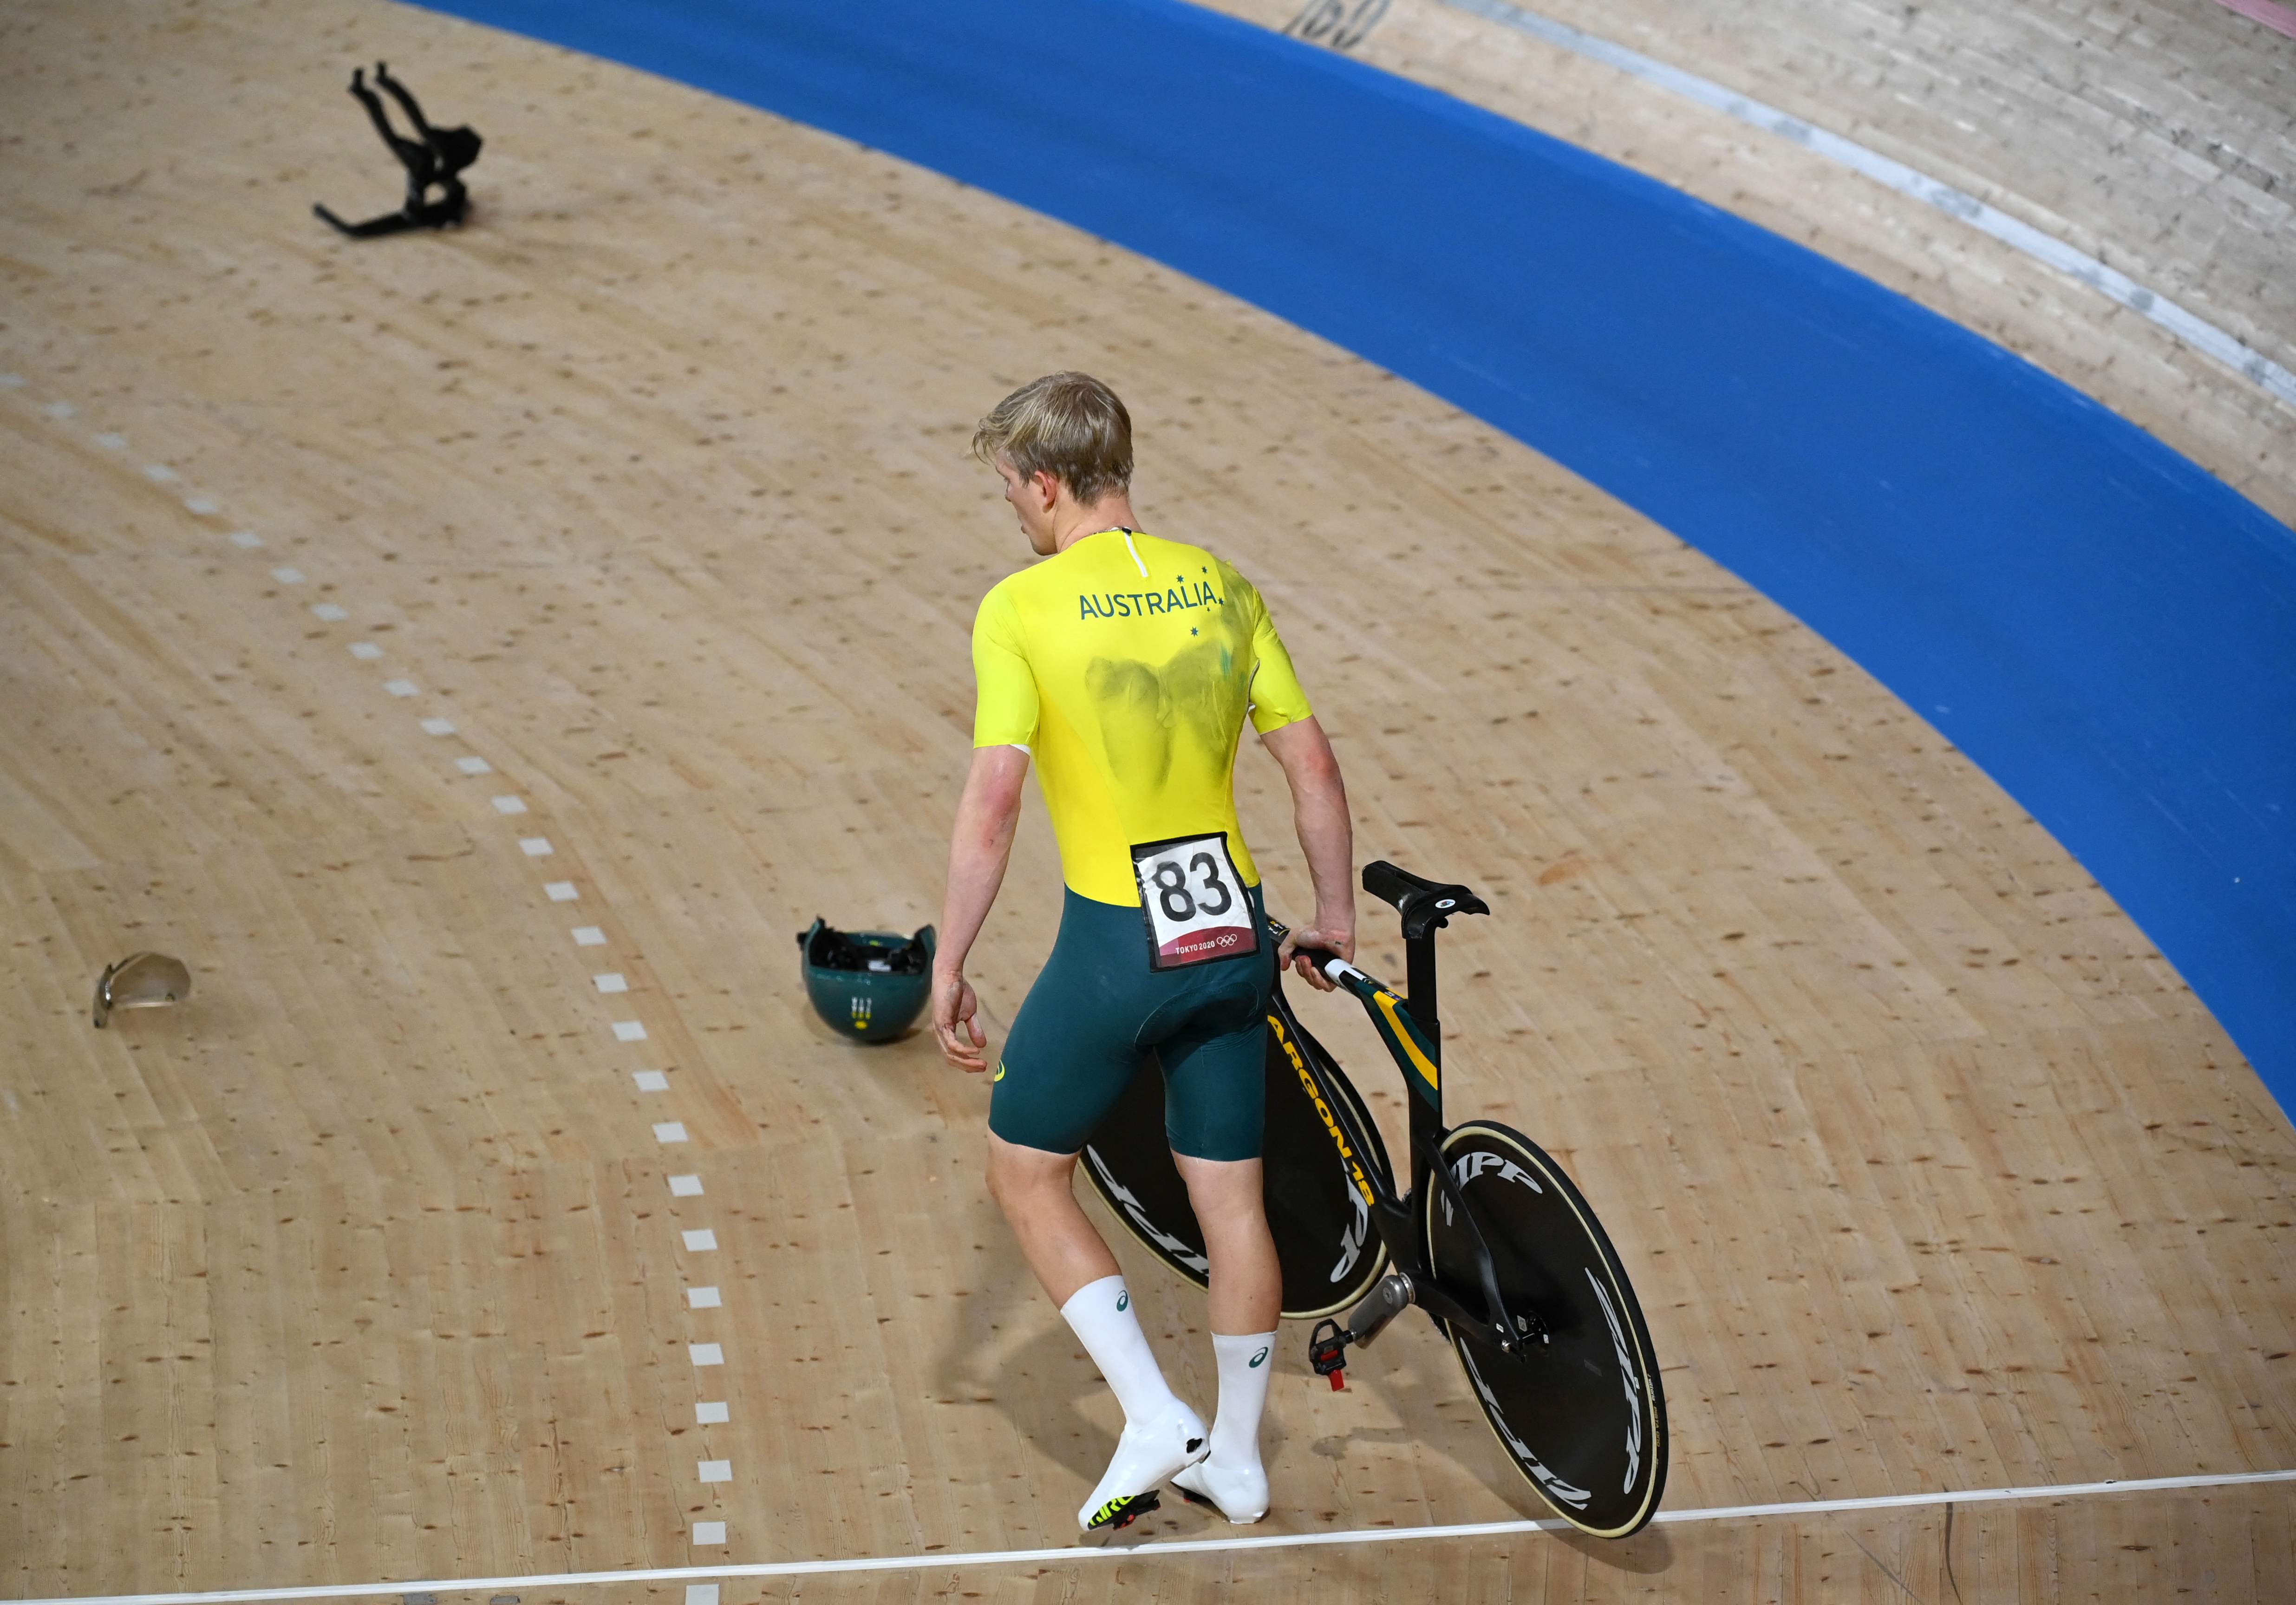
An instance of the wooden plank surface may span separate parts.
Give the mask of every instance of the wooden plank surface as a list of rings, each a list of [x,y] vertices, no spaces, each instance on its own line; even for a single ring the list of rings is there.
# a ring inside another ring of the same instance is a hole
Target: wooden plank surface
[[[2291,1467],[2290,1125],[2169,966],[2032,821],[1850,663],[1695,553],[1522,448],[1349,356],[1149,264],[882,156],[652,79],[406,9],[295,3],[12,11],[0,83],[12,118],[0,389],[0,1593],[23,1597],[1059,1546],[1111,1442],[1114,1407],[1028,1275],[980,1184],[983,1094],[914,1039],[868,1052],[835,1039],[805,1005],[790,938],[811,919],[908,930],[931,918],[970,718],[964,632],[979,594],[1024,555],[990,484],[962,454],[973,419],[1013,383],[1061,364],[1103,372],[1139,419],[1144,516],[1229,554],[1266,591],[1348,766],[1363,851],[1478,883],[1497,913],[1447,939],[1454,1108],[1522,1126],[1573,1168],[1631,1263],[1668,1369],[1675,1508]],[[1220,1590],[1474,1599],[2287,1597],[2293,1499],[2267,1487],[1959,1511],[1931,1510],[1661,1528],[1623,1546],[1527,1537],[728,1585],[737,1598],[1193,1597]],[[1267,1435],[1279,1532],[1455,1523],[1533,1515],[1433,1332],[1406,1322],[1331,1394],[1287,1335]],[[340,80],[377,54],[488,142],[468,230],[352,248],[306,209],[388,205],[394,184]],[[978,962],[992,1030],[1012,1019],[1057,919],[1051,835],[1032,815]],[[1124,1249],[1144,1315],[1182,1390],[1211,1399],[1201,1300]],[[86,1022],[101,965],[139,946],[181,954],[196,974],[190,1005]],[[1246,754],[1242,806],[1280,913],[1305,892],[1276,771]],[[1311,1016],[1397,1124],[1367,1028],[1320,1004]],[[1149,1538],[1213,1531],[1185,1509],[1151,1519]]]

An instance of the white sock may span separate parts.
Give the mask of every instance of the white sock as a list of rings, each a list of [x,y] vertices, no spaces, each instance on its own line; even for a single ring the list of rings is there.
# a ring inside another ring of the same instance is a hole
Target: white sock
[[[1259,1435],[1274,1363],[1272,1355],[1276,1332],[1250,1335],[1212,1335],[1218,1374],[1218,1404],[1211,1433],[1209,1463],[1223,1469],[1260,1466]]]
[[[1166,1382],[1130,1304],[1128,1290],[1122,1275],[1111,1275],[1083,1286],[1060,1309],[1115,1395],[1128,1422],[1154,1421],[1178,1402]]]

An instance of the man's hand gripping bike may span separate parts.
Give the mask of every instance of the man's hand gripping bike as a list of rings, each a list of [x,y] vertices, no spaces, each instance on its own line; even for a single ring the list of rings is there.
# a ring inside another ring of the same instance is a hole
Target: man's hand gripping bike
[[[1568,1175],[1528,1137],[1493,1121],[1443,1126],[1435,934],[1454,915],[1490,912],[1466,886],[1433,883],[1381,861],[1364,869],[1364,888],[1398,909],[1407,957],[1408,1000],[1337,955],[1308,954],[1326,976],[1362,1002],[1409,1090],[1411,1188],[1400,1196],[1375,1122],[1335,1060],[1298,1021],[1278,982],[1270,1011],[1265,1191],[1283,1273],[1283,1315],[1319,1321],[1309,1341],[1312,1366],[1339,1388],[1349,1347],[1368,1344],[1404,1309],[1417,1304],[1448,1338],[1499,1444],[1545,1502],[1570,1524],[1596,1536],[1622,1537],[1642,1529],[1658,1508],[1668,1467],[1665,1405],[1651,1339],[1628,1278],[1603,1230]],[[1145,1069],[1085,1151],[1086,1172],[1117,1216],[1175,1271],[1202,1286],[1209,1276],[1201,1235],[1167,1148],[1132,1134],[1161,1130],[1162,1075]]]

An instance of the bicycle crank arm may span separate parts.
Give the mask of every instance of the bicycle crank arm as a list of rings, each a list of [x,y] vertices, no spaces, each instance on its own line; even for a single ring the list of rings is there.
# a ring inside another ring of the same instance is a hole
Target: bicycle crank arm
[[[1309,1358],[1316,1373],[1330,1378],[1334,1391],[1344,1388],[1345,1352],[1351,1345],[1369,1345],[1383,1329],[1414,1301],[1414,1287],[1408,1275],[1391,1268],[1375,1282],[1369,1294],[1349,1312],[1346,1327],[1328,1319],[1319,1323],[1311,1336]]]

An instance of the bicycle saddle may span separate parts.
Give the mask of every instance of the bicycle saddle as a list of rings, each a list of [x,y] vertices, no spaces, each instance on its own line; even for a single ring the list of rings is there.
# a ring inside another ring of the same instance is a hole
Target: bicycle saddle
[[[1406,940],[1421,940],[1433,929],[1445,926],[1452,913],[1489,914],[1488,905],[1464,884],[1433,882],[1385,861],[1372,861],[1361,872],[1364,890],[1396,906],[1402,918],[1402,932]]]

